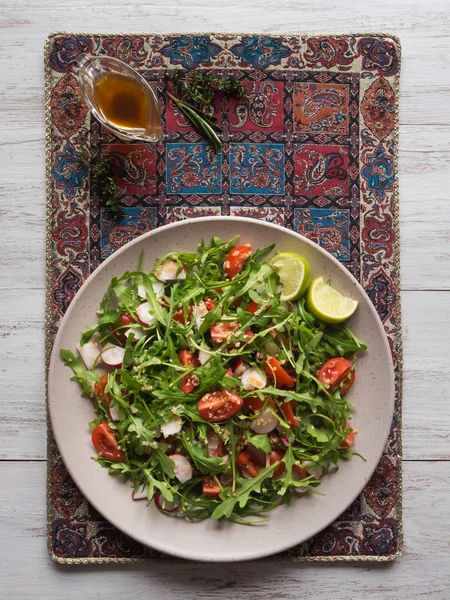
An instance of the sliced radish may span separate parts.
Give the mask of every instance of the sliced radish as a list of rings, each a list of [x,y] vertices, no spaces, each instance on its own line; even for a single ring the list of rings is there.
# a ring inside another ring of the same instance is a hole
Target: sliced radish
[[[156,322],[156,318],[150,313],[151,306],[149,302],[144,302],[137,307],[136,312],[137,317],[139,322],[143,325],[148,327],[152,325]]]
[[[109,416],[112,421],[119,421],[120,419],[119,415],[118,406],[116,405],[112,406],[110,403],[108,406],[108,412]]]
[[[194,307],[194,316],[197,328],[199,330],[204,319],[204,317],[209,311],[206,305],[203,301],[200,301],[199,305]]]
[[[115,367],[121,367],[125,353],[125,349],[119,346],[114,345],[109,343],[104,349],[102,353],[102,359],[104,363],[110,366]]]
[[[157,492],[154,497],[155,504],[159,510],[169,513],[173,513],[179,510],[179,506],[176,503],[167,501],[162,495],[161,492]]]
[[[227,463],[228,465],[230,457],[229,454],[224,454],[226,455],[222,456],[222,464],[226,465]]]
[[[101,358],[101,356],[99,360],[100,353],[100,349],[98,345],[95,341],[90,340],[82,346],[77,346],[77,349],[85,365],[88,370],[92,370],[96,364]]]
[[[184,483],[192,478],[193,472],[192,466],[188,460],[183,455],[177,454],[173,454],[169,456],[174,463],[174,469],[176,478],[182,483]]]
[[[242,376],[246,370],[250,368],[249,365],[244,362],[240,359],[237,360],[234,372],[235,377],[239,377],[238,378]]]
[[[323,473],[323,467],[320,465],[316,463],[312,462],[304,462],[302,466],[309,474],[314,476],[316,479],[320,479],[322,477]]]
[[[199,352],[198,358],[200,363],[203,365],[204,364],[210,359],[210,353],[205,350],[210,350],[210,349],[206,344],[202,344],[201,348],[202,348]]]
[[[175,261],[168,260],[158,266],[155,272],[156,276],[160,281],[164,281],[179,280],[186,279],[186,274],[187,270],[185,266],[182,267],[181,272],[177,273],[179,268],[178,263]]]
[[[158,281],[159,282],[152,282],[152,286],[154,291],[157,298],[161,298],[164,294],[164,285],[162,282]],[[146,289],[144,285],[142,284],[138,284],[137,288],[138,294],[142,299],[146,299]]]
[[[222,441],[219,437],[216,432],[212,430],[208,430],[207,437],[207,441],[208,455],[211,457],[218,457],[223,450],[223,445]]]
[[[267,384],[267,379],[266,375],[262,372],[255,368],[250,368],[245,370],[243,374],[241,379],[244,389],[248,391],[256,389],[263,389]]]
[[[161,431],[162,435],[166,438],[172,435],[174,435],[180,432],[182,427],[182,421],[181,417],[177,416],[161,426]]]
[[[139,501],[148,499],[147,498],[148,490],[148,486],[143,486],[140,490],[134,491],[132,493],[132,499],[135,501]]]
[[[254,431],[258,434],[268,433],[274,430],[278,424],[278,420],[276,416],[272,412],[270,408],[266,408],[259,416],[254,419],[250,427]]]
[[[140,327],[134,327],[125,331],[124,335],[128,338],[132,333],[134,336],[134,340],[137,341],[145,337],[145,333],[143,329]]]

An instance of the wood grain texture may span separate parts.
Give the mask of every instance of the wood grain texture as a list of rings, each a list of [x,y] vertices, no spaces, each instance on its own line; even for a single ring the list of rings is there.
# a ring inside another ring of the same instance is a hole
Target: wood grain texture
[[[260,600],[264,599],[295,600],[299,598],[344,600],[416,600],[426,597],[436,600],[447,600],[450,575],[448,568],[448,543],[450,532],[448,521],[448,491],[450,483],[450,462],[405,463],[405,552],[401,559],[392,564],[384,565],[355,564],[318,565],[294,563],[258,562],[226,565],[183,562],[162,562],[123,567],[114,566],[64,567],[53,564],[46,554],[44,499],[45,464],[5,462],[0,464],[0,527],[2,532],[0,544],[3,597],[24,600],[43,598],[47,600],[82,600],[116,598],[183,600],[194,598],[198,600]]]
[[[450,412],[448,400],[448,377],[450,318],[450,204],[448,188],[450,173],[450,5],[448,0],[377,1],[349,0],[345,3],[284,0],[230,0],[226,2],[199,0],[101,1],[94,3],[89,0],[13,0],[0,0],[0,389],[0,460],[0,509],[1,595],[16,600],[36,598],[86,600],[111,596],[175,600],[217,598],[257,600],[264,598],[295,600],[300,597],[355,600],[373,598],[378,600],[431,598],[438,600],[448,599],[449,574],[448,565],[450,506],[448,494],[450,471],[450,461]],[[400,182],[401,204],[402,294],[405,331],[404,456],[405,555],[391,566],[246,564],[241,566],[197,565],[186,563],[148,565],[130,568],[59,568],[48,559],[45,547],[45,463],[15,462],[45,458],[45,434],[43,334],[45,269],[44,261],[45,205],[43,40],[52,30],[87,31],[209,31],[310,32],[389,31],[401,37],[403,52],[400,113]]]

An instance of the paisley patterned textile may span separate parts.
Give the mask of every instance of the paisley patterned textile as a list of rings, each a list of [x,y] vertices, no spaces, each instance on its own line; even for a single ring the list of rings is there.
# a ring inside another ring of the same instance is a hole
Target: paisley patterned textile
[[[390,560],[400,554],[402,543],[401,488],[401,359],[399,272],[398,194],[397,186],[399,42],[394,37],[373,35],[325,36],[207,34],[103,35],[54,34],[46,42],[48,216],[47,349],[48,353],[60,320],[83,281],[108,256],[130,240],[164,224],[192,217],[245,216],[265,220],[297,231],[330,251],[362,284],[384,323],[393,356],[397,379],[397,399],[389,440],[375,473],[360,496],[333,525],[301,545],[279,555],[279,560]],[[134,542],[109,524],[88,504],[67,473],[49,429],[48,480],[49,554],[58,562],[123,562],[152,558],[170,558]],[[115,56],[137,69],[151,84],[157,96],[163,120],[164,136],[160,143],[124,142],[100,126],[83,103],[76,74],[76,60],[81,53]],[[166,96],[171,87],[167,72],[177,69],[214,69],[219,75],[231,73],[241,80],[253,99],[249,103],[216,95],[213,104],[214,115],[223,128],[223,149],[217,156]],[[78,165],[78,156],[86,142],[111,161],[124,212],[122,219],[114,222],[92,189],[91,173]]]

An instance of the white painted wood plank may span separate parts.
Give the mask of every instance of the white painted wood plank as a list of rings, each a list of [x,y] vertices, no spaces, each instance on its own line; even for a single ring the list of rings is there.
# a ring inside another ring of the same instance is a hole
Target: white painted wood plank
[[[403,557],[391,565],[310,565],[272,562],[217,565],[184,562],[170,563],[165,562],[126,567],[122,566],[63,567],[52,564],[45,551],[45,497],[44,493],[45,463],[0,463],[0,526],[2,533],[0,537],[0,574],[4,596],[12,600],[29,600],[33,598],[80,600],[115,598],[186,600],[193,598],[200,600],[231,600],[273,598],[280,600],[295,600],[299,598],[344,600],[417,600],[427,597],[437,600],[447,600],[450,581],[448,562],[449,518],[448,490],[450,483],[450,462],[405,463],[404,515],[405,523],[405,551]]]
[[[449,382],[448,370],[450,327],[450,295],[446,292],[403,292],[404,339],[405,356],[403,441],[404,445],[403,456],[407,459],[450,459],[450,416],[448,396]],[[45,433],[43,330],[43,293],[0,290],[0,355],[2,359],[0,366],[0,376],[2,380],[0,410],[0,459],[23,459],[46,458]],[[17,318],[26,313],[27,319]]]

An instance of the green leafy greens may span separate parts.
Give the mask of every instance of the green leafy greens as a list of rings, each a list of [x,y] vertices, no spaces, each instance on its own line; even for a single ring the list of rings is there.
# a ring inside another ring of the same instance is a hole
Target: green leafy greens
[[[326,325],[308,312],[303,298],[289,304],[280,301],[278,276],[264,260],[274,246],[259,249],[246,261],[240,273],[230,280],[222,267],[237,240],[222,241],[214,237],[209,243],[200,243],[197,253],[175,252],[161,258],[150,272],[139,269],[112,280],[98,310],[98,321],[81,335],[81,346],[93,341],[104,349],[109,344],[123,347],[124,356],[121,366],[108,369],[103,392],[97,363],[91,371],[69,350],[61,350],[61,358],[72,371],[85,396],[91,399],[96,413],[92,428],[106,421],[123,454],[118,461],[100,455],[96,460],[112,474],[129,481],[135,491],[144,490],[149,501],[157,494],[178,507],[179,513],[189,519],[226,519],[245,524],[262,523],[261,515],[284,503],[289,503],[296,489],[312,489],[320,485],[320,475],[336,467],[340,459],[352,456],[352,450],[342,444],[351,430],[348,424],[351,406],[340,393],[340,387],[331,393],[317,378],[318,369],[331,358],[343,357],[355,361],[357,352],[367,349],[345,325]],[[266,359],[273,355],[296,379],[291,389],[281,389],[268,379],[263,389],[246,389],[237,368],[241,362],[263,374]],[[205,394],[222,389],[237,394],[243,399],[243,407],[236,414],[218,423],[207,421],[199,411],[198,403]],[[266,434],[252,428],[260,413],[269,410],[277,419],[278,427]],[[213,340],[210,329],[219,323],[233,325],[229,336],[218,342]],[[242,452],[250,453],[257,474],[251,478],[238,459]],[[164,267],[176,263],[177,278],[159,282],[158,275]],[[153,321],[148,326],[139,322],[138,315],[142,303],[147,303]],[[189,476],[180,479],[174,455],[178,455],[188,462]],[[288,401],[299,425],[290,424],[282,408]],[[184,364],[182,351],[190,351],[197,359],[191,364]],[[194,386],[187,391],[182,387],[186,379],[193,378]],[[214,493],[207,493],[207,484],[214,488]]]

